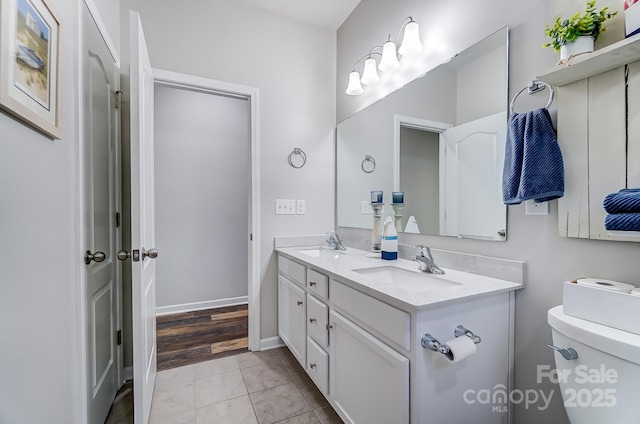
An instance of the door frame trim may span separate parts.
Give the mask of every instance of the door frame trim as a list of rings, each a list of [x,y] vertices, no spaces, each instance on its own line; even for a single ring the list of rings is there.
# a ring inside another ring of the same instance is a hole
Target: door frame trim
[[[248,307],[249,311],[248,330],[248,339],[249,349],[253,351],[260,351],[260,240],[260,173],[259,128],[259,89],[251,87],[154,68],[153,72],[155,83],[172,87],[194,89],[205,92],[247,99],[250,105],[251,169],[251,185],[250,230],[253,240],[248,240],[249,267],[248,272],[249,279],[248,284]]]
[[[78,118],[76,155],[75,160],[76,171],[75,186],[75,233],[76,253],[73,261],[75,269],[76,293],[76,350],[80,364],[76,375],[78,391],[78,401],[75,415],[79,418],[79,422],[87,422],[89,413],[88,398],[89,387],[87,381],[89,375],[87,354],[88,350],[88,341],[86,331],[87,320],[85,296],[87,281],[86,265],[83,260],[83,254],[85,250],[86,225],[85,212],[85,188],[87,181],[84,166],[85,155],[84,140],[85,127],[84,122],[84,111],[81,106],[84,100],[83,88],[84,84],[82,55],[84,50],[84,36],[83,9],[86,7],[107,47],[119,72],[121,68],[120,56],[94,1],[90,0],[84,0],[77,3],[77,11],[80,18],[77,29],[78,33],[78,40],[76,46],[78,52],[77,71],[77,104],[80,105],[77,109]],[[116,262],[115,281],[118,307],[116,327],[121,330],[123,325],[122,308],[122,266]],[[117,119],[118,131],[115,156],[116,164],[116,188],[121,184],[120,172],[121,168],[121,119]],[[122,382],[124,375],[124,364],[123,345],[117,348],[117,380]],[[122,206],[121,191],[117,189],[116,198],[116,210],[120,211]],[[122,245],[122,226],[117,229],[117,249]],[[120,81],[116,81],[119,87]]]

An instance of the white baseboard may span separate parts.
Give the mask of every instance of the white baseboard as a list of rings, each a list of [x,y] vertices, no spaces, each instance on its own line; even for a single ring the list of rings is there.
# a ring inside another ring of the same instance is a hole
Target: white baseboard
[[[237,305],[248,303],[248,296],[243,296],[239,297],[214,300],[181,304],[158,307],[156,307],[156,316],[193,311]]]
[[[279,336],[276,336],[267,338],[260,340],[260,351],[268,350],[277,348],[285,346],[284,342],[282,340]]]

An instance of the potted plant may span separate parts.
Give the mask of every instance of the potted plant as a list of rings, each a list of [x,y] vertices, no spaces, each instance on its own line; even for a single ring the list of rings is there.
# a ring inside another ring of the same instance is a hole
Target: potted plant
[[[617,14],[617,11],[611,13],[607,6],[598,11],[596,9],[596,0],[587,2],[584,14],[579,12],[564,20],[558,16],[551,27],[547,25],[545,29],[545,35],[552,39],[549,43],[544,44],[544,47],[553,47],[555,51],[560,51],[562,61],[574,55],[593,51],[594,42],[605,29],[603,23]]]

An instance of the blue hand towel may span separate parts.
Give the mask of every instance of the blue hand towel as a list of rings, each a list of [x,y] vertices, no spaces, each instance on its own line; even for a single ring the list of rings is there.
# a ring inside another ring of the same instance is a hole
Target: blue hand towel
[[[617,214],[610,214],[606,216],[605,221],[605,229],[612,231],[640,231],[640,213],[621,213]]]
[[[502,185],[503,191],[503,200],[505,204],[518,204],[524,201],[533,199],[537,203],[553,200],[564,195],[564,176],[563,159],[556,137],[548,110],[544,107],[522,114],[513,113],[509,118],[506,143]]]
[[[603,206],[606,212],[610,214],[640,212],[640,188],[636,188],[632,189],[622,189],[615,193],[608,194],[603,201]]]

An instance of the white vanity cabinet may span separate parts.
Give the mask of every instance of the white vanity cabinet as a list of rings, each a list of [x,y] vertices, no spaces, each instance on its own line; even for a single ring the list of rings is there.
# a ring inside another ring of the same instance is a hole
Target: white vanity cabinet
[[[279,252],[279,335],[345,423],[354,424],[412,424],[435,423],[453,424],[476,422],[486,424],[512,424],[510,404],[488,404],[481,395],[489,391],[496,400],[495,391],[509,393],[512,387],[513,349],[514,291],[523,285],[474,275],[456,276],[453,270],[446,278],[459,278],[464,288],[459,299],[443,301],[447,288],[430,291],[437,300],[410,304],[411,298],[399,299],[369,286],[351,271],[361,263],[344,256],[313,260]],[[457,363],[452,363],[443,354],[421,347],[421,337],[428,332],[444,344],[455,338],[454,330],[460,324],[482,338],[476,352]],[[487,290],[472,296],[467,294],[483,285]],[[398,287],[397,293],[404,296],[404,291]]]
[[[301,365],[305,366],[306,360],[306,292],[303,287],[306,279],[306,267],[286,258],[280,258],[279,263],[278,288],[278,329],[280,338],[284,341]]]

